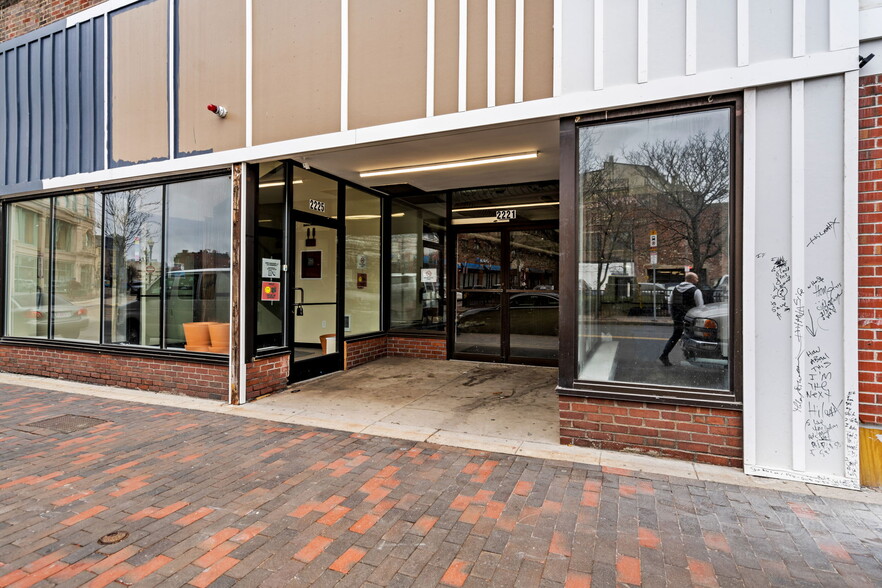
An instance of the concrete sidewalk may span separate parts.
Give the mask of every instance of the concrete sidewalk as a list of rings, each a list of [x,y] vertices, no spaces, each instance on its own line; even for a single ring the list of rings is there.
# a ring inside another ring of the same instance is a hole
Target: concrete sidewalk
[[[201,403],[179,398],[176,407],[6,384],[0,384],[0,586],[104,586],[108,585],[171,586],[493,586],[874,586],[882,580],[882,509],[879,505],[595,465],[473,450],[233,416],[226,410],[191,410]]]

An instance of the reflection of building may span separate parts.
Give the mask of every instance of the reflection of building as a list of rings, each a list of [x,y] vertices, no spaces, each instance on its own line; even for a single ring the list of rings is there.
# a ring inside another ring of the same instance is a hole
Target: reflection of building
[[[55,215],[55,281],[60,291],[66,293],[71,299],[92,298],[99,294],[99,283],[101,256],[99,248],[100,219],[94,197],[67,196],[56,200]]]

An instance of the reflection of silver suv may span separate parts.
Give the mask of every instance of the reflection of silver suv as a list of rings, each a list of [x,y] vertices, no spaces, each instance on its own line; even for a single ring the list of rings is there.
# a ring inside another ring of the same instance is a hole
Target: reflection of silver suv
[[[683,352],[687,360],[694,365],[728,367],[729,361],[729,315],[728,304],[724,302],[716,302],[700,307],[692,308],[686,315],[684,321],[684,331],[682,339]]]

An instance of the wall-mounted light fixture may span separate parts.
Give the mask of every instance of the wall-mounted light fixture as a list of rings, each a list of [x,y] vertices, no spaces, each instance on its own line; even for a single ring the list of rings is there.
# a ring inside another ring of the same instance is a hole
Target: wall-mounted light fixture
[[[227,114],[227,109],[223,106],[212,104],[207,104],[207,110],[208,110],[216,115],[221,118],[225,118]]]
[[[359,174],[361,178],[380,176],[441,170],[514,161],[520,160],[533,159],[538,157],[538,151],[533,152],[499,155],[477,158],[411,166],[392,168],[362,172]]]
[[[555,206],[559,205],[559,202],[534,202],[536,203],[513,204],[505,205],[507,204],[502,204],[491,206],[464,208],[456,208],[451,211],[453,212],[462,212],[481,211],[506,209],[529,208],[551,206]]]

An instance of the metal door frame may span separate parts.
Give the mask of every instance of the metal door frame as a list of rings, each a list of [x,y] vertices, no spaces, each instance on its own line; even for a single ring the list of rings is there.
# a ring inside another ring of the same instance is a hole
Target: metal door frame
[[[501,223],[459,224],[448,223],[447,296],[448,335],[447,340],[448,358],[455,359],[514,364],[558,366],[559,359],[511,357],[510,295],[528,291],[510,288],[510,237],[512,232],[520,231],[550,229],[559,229],[559,221],[518,221]],[[456,272],[458,237],[464,233],[501,233],[500,261],[501,289],[482,289],[481,292],[500,293],[500,355],[456,352],[456,301],[457,285]],[[560,267],[558,267],[558,294],[560,294]]]

